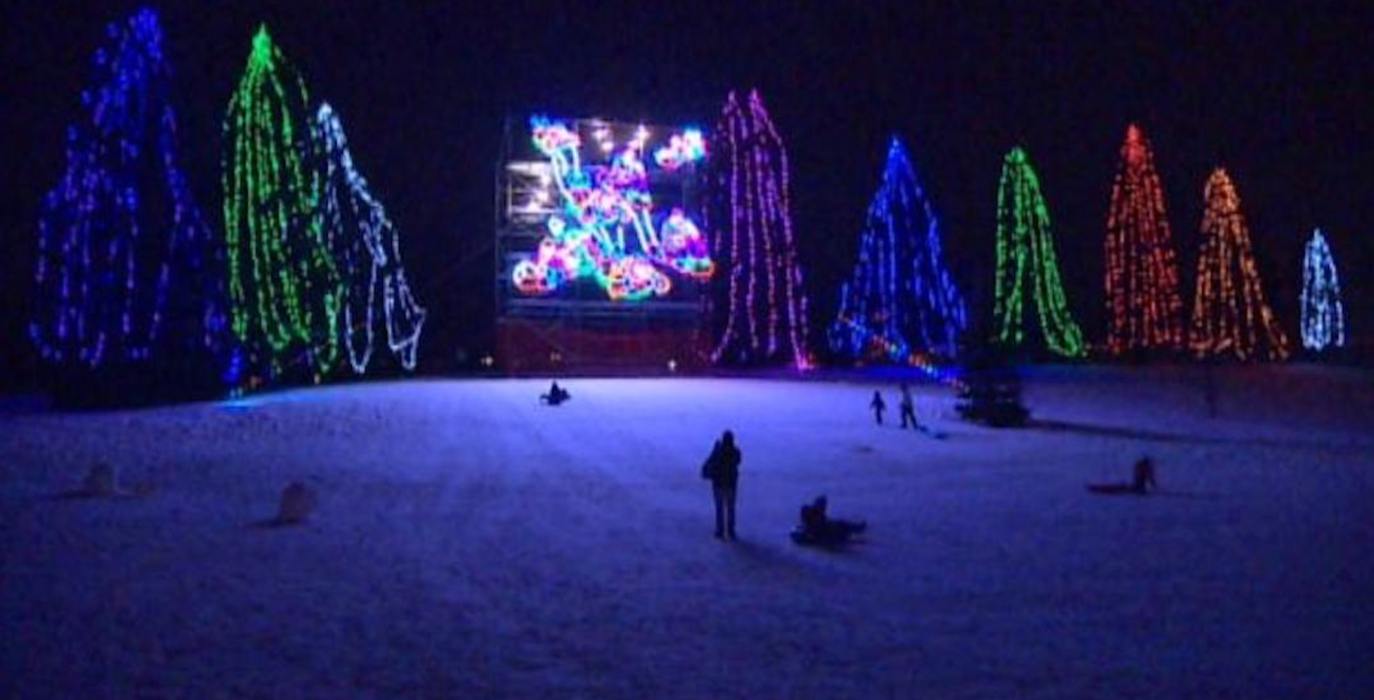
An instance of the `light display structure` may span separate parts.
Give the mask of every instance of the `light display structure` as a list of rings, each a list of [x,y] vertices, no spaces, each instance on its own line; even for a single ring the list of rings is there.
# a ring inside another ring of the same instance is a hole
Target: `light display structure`
[[[255,35],[243,76],[229,104],[224,124],[222,173],[224,217],[233,330],[242,351],[232,364],[230,381],[241,386],[291,377],[320,381],[338,366],[341,360],[339,317],[346,292],[323,230],[321,143],[314,126],[316,117],[302,77],[286,59],[264,26]]]
[[[1302,341],[1305,349],[1318,352],[1333,348],[1343,347],[1346,343],[1345,318],[1336,266],[1330,247],[1320,229],[1315,229],[1306,247],[1303,266],[1303,285],[1300,300]]]
[[[917,181],[908,156],[899,139],[892,138],[881,185],[869,207],[853,274],[841,287],[839,312],[828,333],[833,351],[852,359],[917,364],[923,356],[932,354],[946,358],[956,357],[958,339],[967,327],[964,304],[944,263],[938,222],[930,202]]]
[[[1082,331],[1069,312],[1054,249],[1049,212],[1039,186],[1039,180],[1024,150],[1016,146],[1006,156],[998,191],[994,320],[996,325],[994,340],[997,344],[1011,348],[1021,347],[1027,342],[1026,329],[1030,324],[1026,311],[1026,295],[1033,295],[1038,315],[1038,329],[1046,347],[1053,353],[1066,357],[1079,357],[1085,354]]]
[[[791,206],[790,171],[787,150],[756,89],[742,99],[733,91],[727,96],[715,130],[710,182],[711,204],[708,226],[712,233],[712,250],[724,277],[717,286],[713,362],[734,365],[760,365],[790,363],[799,370],[812,366],[808,351],[808,306],[794,234]]]
[[[1205,210],[1201,228],[1203,240],[1198,260],[1195,295],[1188,344],[1197,358],[1230,358],[1242,361],[1258,360],[1271,361],[1284,360],[1289,354],[1288,341],[1264,297],[1259,271],[1253,252],[1249,230],[1240,208],[1241,202],[1233,182],[1223,168],[1217,168],[1209,177],[1204,190]]]
[[[497,317],[497,362],[511,371],[588,367],[695,367],[705,360],[703,317],[707,284],[714,272],[706,235],[700,228],[699,173],[707,154],[707,142],[700,130],[599,119],[559,119],[537,116],[524,120],[508,120],[496,181],[495,261]]]
[[[1179,288],[1178,262],[1173,248],[1162,188],[1148,138],[1136,124],[1130,124],[1120,151],[1120,162],[1113,186],[1107,221],[1105,244],[1105,284],[1109,327],[1107,349],[1118,356],[1141,351],[1178,351],[1183,345],[1182,304]]]
[[[315,122],[315,138],[323,157],[322,226],[337,267],[345,282],[341,330],[350,365],[356,374],[365,374],[373,357],[378,325],[383,327],[387,345],[403,369],[414,371],[420,337],[427,314],[414,297],[404,270],[397,229],[388,217],[382,204],[371,192],[365,179],[355,167],[339,117],[325,102],[317,110]]]
[[[96,53],[92,80],[82,95],[82,117],[67,130],[66,172],[44,201],[40,219],[31,338],[44,361],[58,365],[104,371],[115,366],[167,369],[168,364],[186,368],[199,362],[211,367],[221,359],[228,339],[220,247],[191,195],[180,161],[176,119],[171,103],[171,73],[163,51],[163,35],[156,13],[146,8],[107,28],[107,45]]]

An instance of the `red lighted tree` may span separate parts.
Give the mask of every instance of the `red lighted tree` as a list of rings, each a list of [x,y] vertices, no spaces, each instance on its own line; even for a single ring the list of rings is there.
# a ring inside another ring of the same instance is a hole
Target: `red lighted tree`
[[[1130,124],[1120,151],[1120,162],[1114,182],[1108,215],[1105,245],[1105,284],[1109,327],[1107,345],[1111,354],[1118,355],[1142,351],[1179,350],[1184,342],[1178,266],[1165,209],[1164,197],[1149,141],[1137,125]]]

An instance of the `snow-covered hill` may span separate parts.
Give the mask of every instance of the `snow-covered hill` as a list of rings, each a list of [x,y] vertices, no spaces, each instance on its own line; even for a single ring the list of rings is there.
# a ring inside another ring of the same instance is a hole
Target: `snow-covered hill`
[[[950,437],[942,441],[874,423],[865,406],[875,386],[853,381],[706,379],[569,379],[573,401],[555,409],[536,402],[546,383],[533,380],[416,381],[291,391],[238,402],[112,413],[17,413],[0,419],[0,696],[252,695],[299,696],[775,697],[1356,696],[1374,683],[1374,383],[1368,373],[1291,366],[1221,370],[1217,418],[1207,417],[1199,369],[1045,368],[1028,371],[1026,397],[1038,426],[1001,432],[956,421],[947,388],[920,385],[918,411]],[[739,543],[713,540],[709,489],[697,473],[714,437],[732,427],[743,450]],[[868,541],[839,553],[799,548],[786,538],[801,502],[828,493],[833,515],[868,519]],[[92,500],[57,498],[99,460],[116,466],[124,485],[156,487],[146,498]],[[1126,480],[1135,457],[1148,452],[1158,464],[1162,492],[1146,498],[1088,496],[1084,482]],[[319,509],[303,527],[266,528],[283,486],[295,479],[318,491]],[[895,386],[879,385],[895,410]]]

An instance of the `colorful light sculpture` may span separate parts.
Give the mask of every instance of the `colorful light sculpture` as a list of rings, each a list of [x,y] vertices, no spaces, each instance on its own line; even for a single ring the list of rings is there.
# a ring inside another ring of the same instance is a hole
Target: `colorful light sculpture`
[[[1303,286],[1301,294],[1301,325],[1303,345],[1305,349],[1319,352],[1333,347],[1345,346],[1345,322],[1339,282],[1332,252],[1320,229],[1315,229],[1306,247],[1303,266]]]
[[[28,331],[42,359],[94,367],[139,361],[176,360],[180,363],[197,354],[219,355],[227,338],[219,250],[193,199],[179,163],[176,119],[171,103],[171,72],[163,52],[163,36],[156,13],[144,8],[128,19],[108,26],[106,47],[96,52],[91,86],[82,93],[82,117],[67,130],[66,172],[44,201],[40,219],[34,296],[35,312]]]
[[[728,95],[714,137],[711,184],[717,211],[711,221],[713,257],[728,270],[728,285],[723,285],[725,300],[716,307],[724,312],[712,361],[736,364],[763,364],[788,361],[803,369],[811,366],[805,346],[807,335],[807,305],[796,248],[791,217],[789,169],[786,150],[756,90],[744,102],[732,92]]]
[[[419,340],[426,314],[410,290],[401,259],[398,235],[383,206],[369,191],[366,179],[355,169],[339,117],[326,102],[320,106],[315,119],[316,137],[324,157],[323,193],[321,199],[324,235],[334,253],[335,263],[346,284],[342,323],[343,338],[352,370],[359,374],[366,372],[373,353],[377,310],[380,305],[383,313],[388,346],[406,370],[414,370]]]
[[[965,306],[943,262],[939,227],[931,205],[915,177],[910,161],[899,139],[892,138],[882,182],[869,207],[860,242],[858,260],[851,278],[842,285],[838,317],[828,332],[833,351],[852,358],[906,363],[918,353],[934,353],[948,358],[957,355],[957,340],[966,327]]]
[[[1232,182],[1224,169],[1216,168],[1205,185],[1205,210],[1201,228],[1203,242],[1198,261],[1196,289],[1188,344],[1198,358],[1230,356],[1239,360],[1282,360],[1288,356],[1288,341],[1264,298],[1259,272],[1252,250],[1249,231],[1240,209],[1240,199]]]
[[[230,102],[224,125],[224,153],[222,170],[232,323],[251,374],[273,376],[286,372],[319,380],[338,365],[340,359],[338,318],[346,295],[342,278],[335,266],[322,223],[320,200],[322,182],[317,139],[312,135],[314,120],[304,82],[262,26],[254,37],[245,72]]]
[[[564,123],[537,116],[531,120],[534,146],[549,160],[552,185],[556,187],[561,208],[546,221],[548,230],[532,258],[518,262],[511,272],[514,285],[522,294],[547,294],[579,278],[593,278],[613,301],[631,301],[666,295],[673,289],[669,270],[698,280],[709,280],[714,270],[704,235],[679,207],[672,209],[656,228],[647,170],[642,158],[650,133],[642,125],[626,146],[616,153],[606,126],[593,133],[603,152],[614,152],[608,165],[596,167],[583,166],[580,136]],[[665,170],[675,170],[705,157],[705,142],[699,131],[687,130],[670,138],[669,145],[656,151],[654,161]]]
[[[1076,358],[1085,354],[1081,330],[1070,314],[1061,281],[1052,240],[1049,214],[1035,173],[1024,150],[1017,146],[1006,155],[998,192],[998,205],[994,320],[996,328],[994,340],[1003,346],[1022,347],[1026,339],[1025,295],[1034,294],[1040,330],[1046,347],[1057,355]]]
[[[1184,340],[1182,323],[1178,265],[1165,209],[1164,196],[1148,139],[1137,125],[1131,124],[1127,129],[1109,206],[1105,244],[1105,283],[1109,324],[1107,347],[1114,356],[1136,351],[1158,350],[1173,351],[1181,349]]]

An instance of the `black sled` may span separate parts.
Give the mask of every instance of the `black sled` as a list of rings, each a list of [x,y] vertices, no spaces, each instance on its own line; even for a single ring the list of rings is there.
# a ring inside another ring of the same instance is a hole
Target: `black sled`
[[[828,529],[819,532],[798,526],[793,528],[790,534],[792,541],[798,545],[831,548],[842,547],[857,540],[856,534],[849,531],[833,530]]]
[[[1146,491],[1130,484],[1120,483],[1112,484],[1087,484],[1086,489],[1091,493],[1101,495],[1137,495],[1141,496],[1146,495]]]

